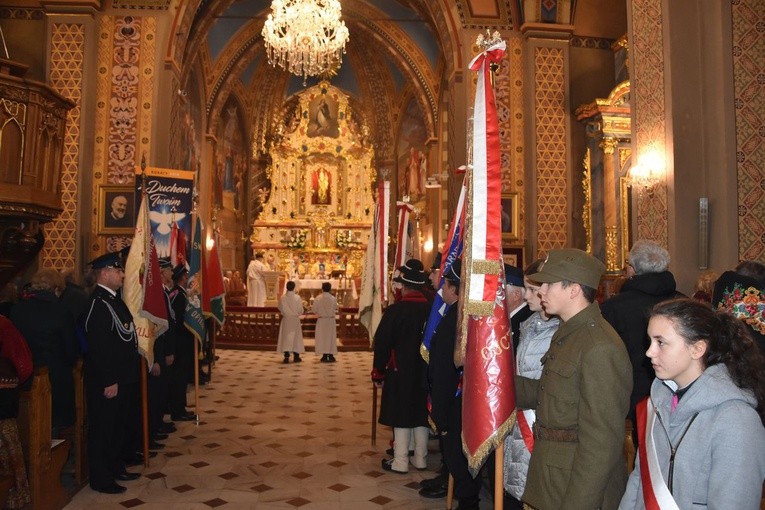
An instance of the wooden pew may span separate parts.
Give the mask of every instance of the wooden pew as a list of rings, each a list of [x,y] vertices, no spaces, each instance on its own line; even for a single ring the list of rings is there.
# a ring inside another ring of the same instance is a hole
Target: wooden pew
[[[88,481],[87,444],[87,432],[86,425],[87,409],[86,405],[83,361],[81,357],[77,361],[73,370],[73,374],[75,394],[75,402],[76,416],[72,446],[74,449],[74,474],[75,482],[78,487],[83,487]]]
[[[61,482],[61,472],[68,455],[70,443],[64,439],[54,443],[51,440],[52,413],[51,408],[51,390],[47,367],[40,367],[35,369],[30,390],[20,392],[18,423],[20,437],[26,463],[32,500],[31,510],[55,510],[63,508],[71,498]]]

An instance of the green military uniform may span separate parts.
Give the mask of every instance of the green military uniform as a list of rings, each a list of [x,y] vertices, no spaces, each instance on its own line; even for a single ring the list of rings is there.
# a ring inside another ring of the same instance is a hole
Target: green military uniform
[[[591,304],[562,324],[553,337],[548,351],[542,359],[544,370],[540,380],[515,376],[518,408],[536,408],[537,420],[534,426],[535,443],[529,466],[528,479],[523,500],[538,510],[605,510],[616,509],[625,489],[627,474],[622,450],[625,419],[628,410],[632,385],[632,373],[630,361],[623,343],[618,335],[602,317],[597,304]]]

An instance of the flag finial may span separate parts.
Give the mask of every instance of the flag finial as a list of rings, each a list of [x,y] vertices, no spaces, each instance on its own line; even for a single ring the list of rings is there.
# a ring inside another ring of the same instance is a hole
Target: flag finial
[[[493,46],[502,42],[501,34],[497,31],[490,33],[489,29],[487,29],[485,34],[480,34],[477,36],[475,44],[479,47],[481,51],[485,51]]]

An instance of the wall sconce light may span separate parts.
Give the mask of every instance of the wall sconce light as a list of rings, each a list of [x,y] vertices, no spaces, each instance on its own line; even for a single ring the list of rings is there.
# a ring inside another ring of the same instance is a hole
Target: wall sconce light
[[[428,238],[425,242],[423,246],[423,251],[426,253],[431,253],[433,250],[433,242],[432,238]]]
[[[628,178],[631,185],[637,188],[639,194],[645,193],[649,198],[653,196],[657,185],[661,182],[664,177],[664,162],[663,158],[658,151],[652,150],[643,155],[637,163],[630,168]]]

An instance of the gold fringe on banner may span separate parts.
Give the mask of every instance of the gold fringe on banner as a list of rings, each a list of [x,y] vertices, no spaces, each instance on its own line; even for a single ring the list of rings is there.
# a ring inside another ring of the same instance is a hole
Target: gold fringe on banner
[[[472,274],[501,274],[503,268],[500,264],[498,260],[472,260]]]
[[[474,455],[471,456],[469,452],[464,447],[464,440],[463,443],[463,451],[468,461],[468,468],[474,476],[480,470],[489,454],[495,450],[500,441],[504,440],[516,422],[516,411],[513,411],[508,419],[490,436],[479,446]],[[503,469],[503,466],[496,466],[496,469]],[[506,455],[510,454],[506,451]]]

